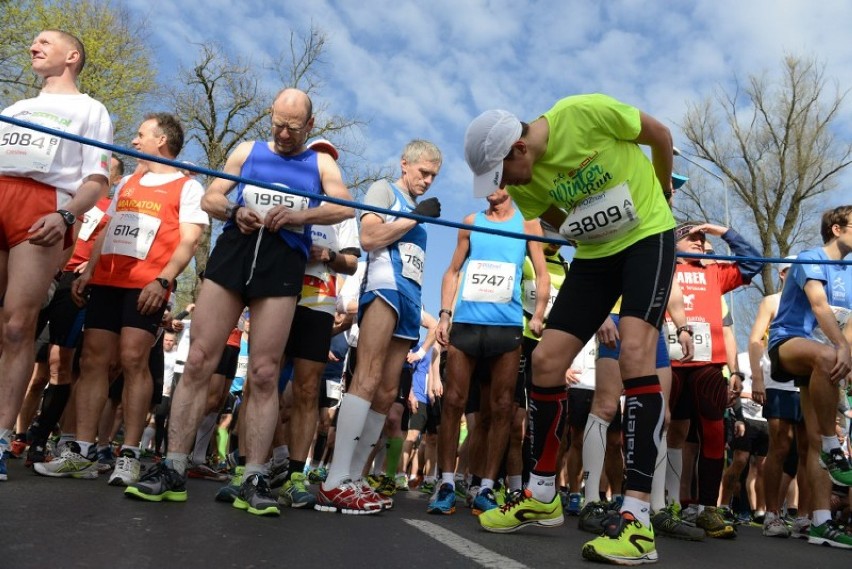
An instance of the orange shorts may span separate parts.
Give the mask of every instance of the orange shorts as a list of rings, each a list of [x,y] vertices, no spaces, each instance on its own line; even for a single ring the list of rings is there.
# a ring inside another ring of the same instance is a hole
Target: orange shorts
[[[49,186],[27,178],[0,176],[0,250],[8,251],[31,237],[29,230],[38,219],[61,208],[70,200],[70,196]],[[73,232],[71,227],[65,232],[64,249],[70,247],[73,243]]]

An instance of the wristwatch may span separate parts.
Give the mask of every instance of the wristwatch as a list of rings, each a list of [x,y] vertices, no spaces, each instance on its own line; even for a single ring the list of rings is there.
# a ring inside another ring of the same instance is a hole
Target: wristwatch
[[[327,263],[331,263],[335,261],[337,254],[335,251],[331,250],[330,249],[328,253],[329,257]]]
[[[154,279],[154,280],[160,284],[164,290],[168,290],[170,286],[170,281],[167,279],[162,277],[158,277]]]
[[[443,308],[438,311],[439,319],[445,312],[449,318],[452,318],[453,312],[452,310],[444,308]]]
[[[236,217],[237,212],[241,206],[235,203],[227,205],[225,212],[226,218],[228,220],[234,221]]]
[[[64,209],[60,209],[55,212],[61,215],[66,226],[69,227],[73,226],[76,222],[77,218],[74,214]]]

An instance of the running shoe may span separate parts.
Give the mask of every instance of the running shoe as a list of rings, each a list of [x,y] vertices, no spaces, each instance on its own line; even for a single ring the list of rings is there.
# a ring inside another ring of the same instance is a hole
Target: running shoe
[[[487,531],[498,533],[509,533],[528,525],[536,525],[544,527],[555,527],[564,524],[564,518],[560,499],[558,493],[550,503],[544,503],[536,500],[528,489],[511,493],[507,502],[503,505],[484,512],[479,517],[480,525]]]
[[[48,458],[45,446],[38,443],[32,443],[28,449],[24,464],[26,467],[30,467],[36,463],[46,462]]]
[[[369,474],[366,478],[366,482],[371,488],[376,489],[381,483],[383,477],[373,474]]]
[[[234,473],[229,483],[221,487],[217,492],[215,496],[215,500],[220,502],[233,503],[239,493],[246,466],[236,466]]]
[[[762,532],[764,536],[786,538],[791,535],[791,530],[778,515],[772,512],[767,512],[762,526]]]
[[[16,438],[12,441],[9,449],[10,457],[13,458],[19,458],[23,455],[26,450],[27,446],[26,440]]]
[[[654,514],[651,519],[651,523],[655,534],[672,538],[690,541],[700,541],[704,539],[705,535],[704,530],[684,523],[680,517],[680,506],[676,503],[672,503]]]
[[[97,458],[97,466],[98,472],[103,473],[111,471],[115,466],[116,459],[112,447],[108,446],[97,450],[96,454]]]
[[[467,490],[464,496],[466,506],[470,508],[473,504],[475,497],[479,494],[480,490],[480,485],[472,485],[468,486]]]
[[[472,504],[472,513],[478,516],[499,506],[493,489],[489,488],[483,488],[475,497]]]
[[[356,483],[364,497],[381,504],[383,509],[388,510],[393,509],[394,502],[392,497],[383,495],[377,492],[367,483],[362,480]]]
[[[430,495],[434,493],[436,489],[436,481],[432,480],[424,480],[421,484],[419,488],[420,492],[425,494]]]
[[[327,477],[327,469],[323,467],[318,468],[310,469],[307,475],[308,479],[311,484],[319,484],[325,481]]]
[[[830,520],[820,525],[811,524],[808,536],[808,543],[848,549],[852,549],[852,536],[848,533],[843,525],[833,520]]]
[[[699,513],[697,504],[691,504],[684,508],[681,512],[681,518],[684,523],[695,526]]]
[[[799,539],[809,539],[809,535],[811,524],[811,520],[804,516],[800,517],[796,517],[791,526],[791,537]]]
[[[565,514],[573,516],[579,516],[584,504],[584,498],[582,494],[578,493],[570,493],[568,496],[567,504],[564,509]]]
[[[724,520],[716,507],[706,506],[696,519],[696,527],[704,530],[707,535],[712,538],[734,538],[738,535],[734,525]]]
[[[306,478],[304,474],[300,473],[293,473],[290,478],[282,486],[279,492],[278,503],[286,507],[301,509],[302,508],[313,508],[316,504],[316,497],[306,488]]]
[[[229,477],[226,472],[218,471],[206,464],[202,464],[198,465],[194,465],[187,469],[186,473],[188,478],[208,480],[222,482],[227,481]]]
[[[278,516],[280,512],[278,504],[276,500],[273,496],[268,484],[263,476],[257,473],[253,473],[245,477],[240,487],[239,493],[232,504],[234,508],[247,511],[252,514],[260,516]]]
[[[852,466],[840,448],[834,448],[828,453],[821,451],[819,457],[819,462],[822,467],[827,470],[830,477],[835,484],[848,487],[852,485]]]
[[[621,565],[637,565],[656,562],[658,558],[653,530],[639,521],[629,512],[611,515],[605,524],[604,531],[602,535],[588,542],[583,546],[582,555],[585,559]]]
[[[397,486],[395,480],[387,475],[383,475],[380,479],[379,484],[376,486],[369,485],[376,493],[384,497],[391,497],[395,495],[397,490]]]
[[[325,490],[321,485],[317,495],[317,502],[313,509],[325,512],[339,512],[349,515],[362,515],[375,514],[381,512],[383,508],[382,503],[371,495],[365,496],[362,492],[361,488],[348,479],[340,485],[330,490]]]
[[[0,481],[8,481],[7,464],[7,460],[8,452],[3,450],[0,454]]]
[[[271,462],[269,465],[269,485],[271,489],[281,488],[287,480],[289,469],[289,460],[285,460],[280,463]]]
[[[54,459],[49,462],[34,463],[34,471],[38,474],[51,477],[69,477],[81,479],[96,479],[98,475],[97,467],[94,461],[80,454],[80,447],[74,440],[65,445],[63,450],[59,457]]]
[[[448,483],[442,483],[430,501],[427,507],[427,513],[432,514],[442,514],[449,515],[455,513],[455,508],[456,496],[454,487]]]
[[[580,530],[598,534],[602,533],[604,529],[604,522],[609,518],[612,513],[617,513],[613,503],[604,501],[587,502],[579,514],[578,526]]]
[[[469,490],[469,486],[467,482],[463,479],[455,479],[454,482],[455,493],[458,498],[466,500],[468,495]]]
[[[155,464],[144,473],[138,482],[128,485],[124,492],[126,496],[152,502],[168,501],[173,502],[183,502],[187,501],[186,476],[182,476],[164,462]]]
[[[398,474],[394,479],[396,486],[396,491],[409,491],[409,484],[408,477],[404,474]]]
[[[116,465],[109,479],[109,485],[114,486],[128,486],[140,481],[141,465],[140,461],[130,449],[124,449],[120,454],[116,461]],[[95,467],[97,470],[97,463]]]
[[[726,506],[720,506],[715,509],[719,515],[724,522],[731,525],[736,525],[741,523],[738,518],[730,508]]]

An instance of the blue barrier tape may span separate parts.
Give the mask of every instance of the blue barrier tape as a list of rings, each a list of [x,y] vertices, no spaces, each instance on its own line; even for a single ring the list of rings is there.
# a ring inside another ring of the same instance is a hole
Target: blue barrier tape
[[[438,225],[458,229],[482,232],[510,238],[568,246],[572,245],[566,240],[523,234],[491,228],[484,228],[438,218],[427,217],[407,212],[395,211],[366,204],[325,195],[317,195],[293,188],[287,188],[266,182],[229,174],[185,162],[145,154],[133,149],[103,142],[6,116],[0,114],[0,121],[65,139],[140,159],[163,164],[212,177],[225,179],[237,183],[245,183],[264,188],[353,208],[358,210],[411,219],[423,223]],[[677,257],[735,261],[744,260],[759,261],[767,263],[814,263],[813,259],[801,261],[797,259],[753,257],[741,257],[726,255],[704,255],[688,253],[677,253]],[[830,260],[818,262],[822,264],[852,265],[852,261]]]

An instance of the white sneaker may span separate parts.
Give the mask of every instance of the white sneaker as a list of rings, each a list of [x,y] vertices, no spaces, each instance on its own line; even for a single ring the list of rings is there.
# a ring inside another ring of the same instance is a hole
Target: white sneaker
[[[801,517],[796,517],[793,523],[791,531],[791,535],[793,538],[804,539],[809,539],[809,532],[811,524],[811,520],[808,518],[803,516]]]
[[[764,536],[771,537],[777,537],[786,538],[790,536],[790,530],[780,517],[776,514],[772,512],[766,512],[762,531]]]
[[[109,479],[109,485],[114,486],[128,486],[140,481],[140,477],[141,465],[140,460],[125,450],[116,460],[114,470]]]
[[[48,462],[34,463],[33,467],[36,473],[44,476],[57,477],[69,477],[81,479],[96,479],[98,475],[96,463],[81,455],[79,445],[72,441],[65,446],[63,451],[60,456]]]

